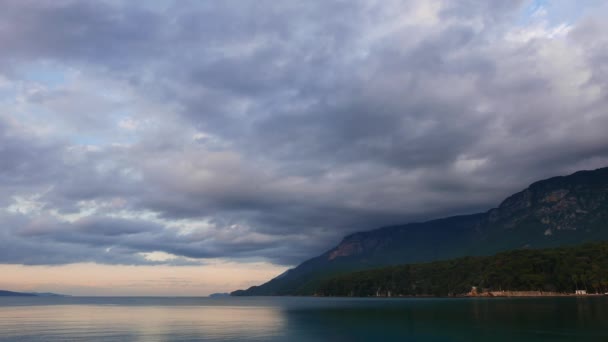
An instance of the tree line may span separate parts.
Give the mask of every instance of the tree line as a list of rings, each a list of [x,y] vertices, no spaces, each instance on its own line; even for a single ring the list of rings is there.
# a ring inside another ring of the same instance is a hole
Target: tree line
[[[468,293],[474,285],[481,291],[536,291],[573,293],[577,290],[585,290],[590,293],[604,293],[608,291],[608,242],[601,242],[568,247],[534,250],[526,249],[503,252],[493,256],[475,257],[466,257],[437,262],[403,265],[343,274],[323,281],[313,292],[318,296],[355,296],[359,297],[378,296],[450,296]]]

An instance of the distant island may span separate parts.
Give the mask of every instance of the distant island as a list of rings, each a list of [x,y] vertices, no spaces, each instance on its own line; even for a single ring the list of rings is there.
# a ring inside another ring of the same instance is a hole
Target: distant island
[[[36,295],[32,293],[24,293],[8,291],[4,290],[0,290],[0,297],[5,297],[9,296],[14,297],[18,296],[21,297],[35,297]]]
[[[52,293],[29,293],[17,292],[2,290],[0,290],[0,297],[65,297],[65,295],[58,294]]]
[[[217,298],[226,297],[230,296],[230,293],[214,293],[207,296],[210,298]]]
[[[316,257],[306,261],[262,285],[232,292],[232,296],[331,295],[347,295],[366,296],[384,293],[407,295],[449,295],[472,291],[472,287],[505,290],[559,291],[572,292],[576,290],[604,291],[608,289],[608,265],[604,261],[606,244],[579,246],[572,250],[533,250],[579,245],[592,242],[608,241],[608,167],[590,171],[580,171],[570,175],[555,177],[533,183],[527,188],[506,198],[498,207],[482,213],[449,217],[430,221],[385,227],[346,236],[339,245]],[[568,253],[578,253],[585,257],[586,263]],[[552,259],[561,258],[561,252],[567,258],[562,261]],[[458,269],[463,273],[452,273],[451,269]],[[590,269],[590,264],[601,269]]]

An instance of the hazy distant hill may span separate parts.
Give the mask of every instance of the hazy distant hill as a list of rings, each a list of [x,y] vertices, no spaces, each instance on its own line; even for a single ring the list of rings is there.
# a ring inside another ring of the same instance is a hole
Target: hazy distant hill
[[[521,248],[542,248],[576,244],[592,241],[608,240],[608,167],[592,171],[581,171],[568,176],[556,177],[534,183],[526,189],[507,198],[496,208],[483,213],[451,217],[420,223],[414,223],[383,228],[349,235],[336,247],[317,257],[309,260],[262,285],[233,292],[232,295],[270,295],[311,294],[321,281],[337,274],[383,266],[434,261],[467,256],[489,255],[502,251]]]
[[[30,297],[34,297],[37,295],[30,293],[26,293],[14,292],[10,291],[0,290],[0,297],[5,296],[11,296]]]
[[[27,293],[8,291],[4,290],[0,290],[0,297],[5,296],[10,296],[31,297],[65,297],[65,295],[58,294],[52,293]]]
[[[207,296],[210,298],[221,298],[226,297],[231,295],[228,293],[214,293]]]

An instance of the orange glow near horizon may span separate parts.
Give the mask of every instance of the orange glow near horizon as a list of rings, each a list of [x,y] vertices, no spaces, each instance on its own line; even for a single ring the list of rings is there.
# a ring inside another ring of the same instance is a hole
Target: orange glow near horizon
[[[218,292],[229,292],[265,282],[285,271],[286,267],[261,262],[253,263],[220,262],[199,266],[144,266],[106,265],[87,263],[51,266],[0,265],[0,289],[13,291],[32,292],[52,292],[70,295],[99,296],[204,296]]]

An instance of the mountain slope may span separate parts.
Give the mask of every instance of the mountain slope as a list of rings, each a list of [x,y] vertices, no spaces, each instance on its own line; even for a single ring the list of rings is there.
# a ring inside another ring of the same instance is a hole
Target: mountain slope
[[[581,171],[568,176],[556,177],[534,183],[526,189],[507,198],[496,208],[483,213],[451,217],[419,223],[388,227],[349,235],[336,247],[317,257],[309,260],[264,284],[233,292],[232,295],[272,295],[311,294],[321,281],[337,274],[383,266],[425,262],[468,256],[489,255],[510,249],[554,247],[608,239],[608,167],[592,171]]]

